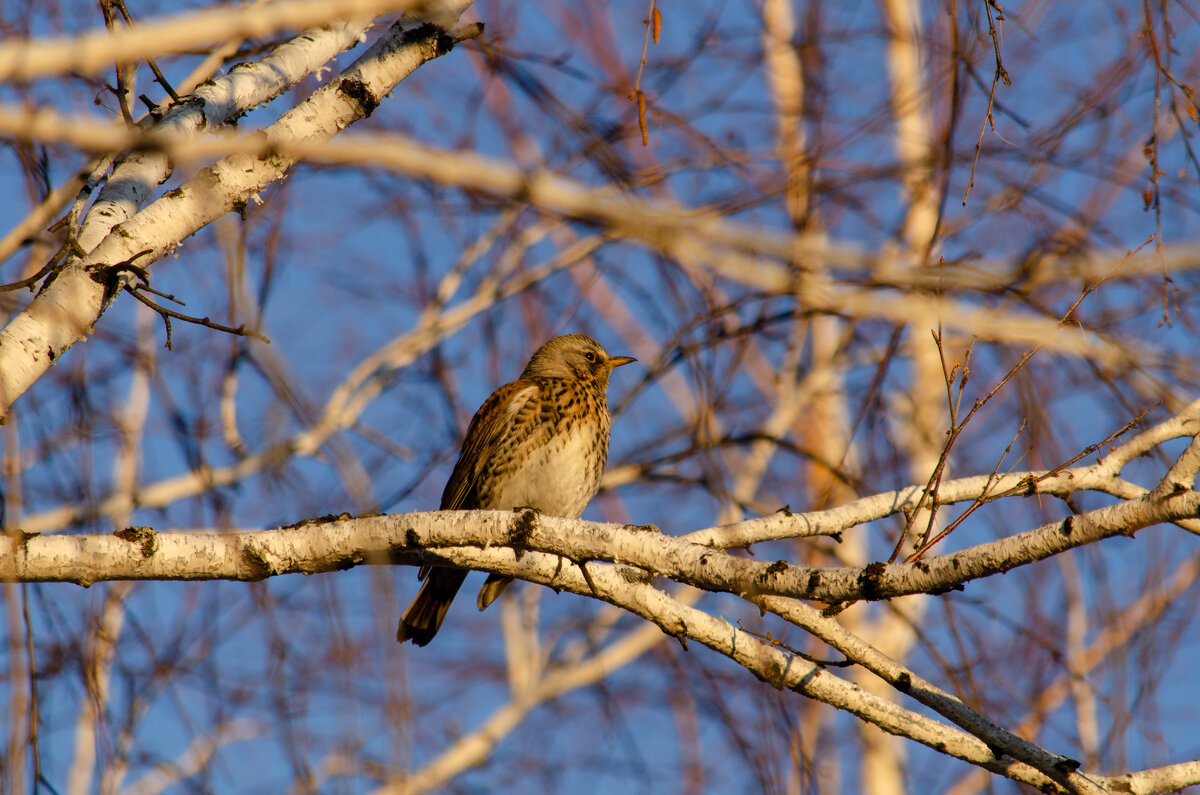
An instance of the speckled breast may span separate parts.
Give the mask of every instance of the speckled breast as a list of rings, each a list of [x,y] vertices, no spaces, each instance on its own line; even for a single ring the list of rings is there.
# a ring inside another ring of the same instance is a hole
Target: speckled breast
[[[604,397],[585,393],[579,389],[572,400],[563,401],[561,392],[543,396],[540,407],[541,421],[533,426],[537,429],[520,444],[516,453],[502,465],[495,468],[485,480],[490,487],[480,494],[482,507],[501,510],[531,507],[549,515],[576,518],[581,514],[597,490],[606,464],[610,423]]]

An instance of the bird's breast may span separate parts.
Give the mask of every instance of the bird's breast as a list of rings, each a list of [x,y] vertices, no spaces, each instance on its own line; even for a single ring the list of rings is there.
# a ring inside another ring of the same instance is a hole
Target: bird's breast
[[[577,518],[597,491],[607,458],[607,429],[594,422],[577,420],[559,425],[547,434],[533,434],[517,449],[509,460],[500,464],[490,479],[492,487],[481,498],[482,507],[497,510],[510,510],[528,506],[548,515]]]

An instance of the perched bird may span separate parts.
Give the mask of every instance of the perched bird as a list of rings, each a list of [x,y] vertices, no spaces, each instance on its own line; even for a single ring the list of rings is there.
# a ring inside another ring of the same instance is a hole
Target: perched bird
[[[486,400],[471,421],[456,464],[442,496],[441,509],[477,509],[510,510],[527,507],[549,515],[577,519],[596,492],[606,465],[610,428],[607,394],[609,375],[614,368],[635,361],[631,356],[610,356],[596,341],[580,333],[552,338],[535,352],[519,379],[500,387]],[[419,575],[425,582],[399,623],[397,642],[411,641],[425,647],[437,633],[451,603],[467,575],[467,570],[425,565]],[[511,578],[490,574],[478,595],[478,609],[486,609],[511,582]]]

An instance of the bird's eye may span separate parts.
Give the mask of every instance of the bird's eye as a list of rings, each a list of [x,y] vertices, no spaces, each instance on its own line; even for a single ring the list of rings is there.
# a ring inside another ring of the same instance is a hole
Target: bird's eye
[[[587,361],[595,363],[596,359],[596,355],[593,351],[588,351],[584,353],[584,357]]]

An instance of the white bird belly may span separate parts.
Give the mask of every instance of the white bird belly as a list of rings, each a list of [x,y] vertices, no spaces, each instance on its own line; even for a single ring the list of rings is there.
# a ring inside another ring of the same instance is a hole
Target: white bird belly
[[[529,450],[522,465],[514,470],[493,492],[490,508],[498,510],[511,510],[523,507],[533,508],[548,515],[576,518],[580,515],[597,490],[605,462],[596,463],[594,451],[598,444],[596,427],[588,424],[575,426],[572,433],[555,435],[544,445],[536,446]]]

